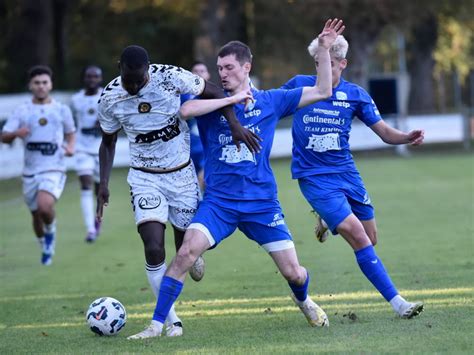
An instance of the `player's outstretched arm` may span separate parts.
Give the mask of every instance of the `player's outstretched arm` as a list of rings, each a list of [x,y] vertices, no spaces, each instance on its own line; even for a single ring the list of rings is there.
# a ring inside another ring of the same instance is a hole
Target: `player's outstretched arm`
[[[179,112],[181,117],[185,119],[206,114],[220,109],[226,106],[232,105],[244,101],[253,99],[251,92],[247,90],[244,90],[232,96],[222,98],[222,99],[193,100],[187,100],[180,108]]]
[[[424,138],[424,130],[413,130],[407,133],[394,128],[389,126],[385,121],[381,120],[369,127],[386,143],[394,145],[406,144],[410,144],[414,146],[422,145]]]
[[[101,221],[103,217],[103,207],[108,205],[109,199],[109,194],[108,185],[111,171],[115,154],[115,150],[118,134],[118,132],[114,132],[116,133],[110,134],[102,133],[102,139],[99,151],[100,182],[97,197],[97,207],[96,216],[97,220]]]
[[[10,144],[16,137],[23,138],[27,136],[30,132],[30,130],[26,127],[22,127],[17,130],[13,132],[9,132],[3,131],[1,135],[1,139],[2,143]]]
[[[331,62],[329,51],[331,46],[339,35],[344,31],[345,27],[342,21],[337,19],[328,19],[322,31],[318,36],[318,48],[315,56],[318,58],[317,73],[317,81],[314,87],[304,87],[302,95],[299,103],[298,108],[303,107],[309,104],[326,99],[332,95],[332,85]]]
[[[65,140],[66,144],[64,147],[64,154],[69,157],[74,155],[75,151],[75,148],[76,136],[74,132],[70,133],[66,133],[65,136]]]
[[[261,148],[259,142],[261,139],[258,135],[243,127],[238,120],[233,109],[232,104],[221,108],[220,110],[228,122],[234,142],[240,152],[240,142],[243,142],[251,152],[260,152]],[[226,97],[221,88],[210,82],[206,81],[204,92],[199,96],[204,99],[221,99]]]

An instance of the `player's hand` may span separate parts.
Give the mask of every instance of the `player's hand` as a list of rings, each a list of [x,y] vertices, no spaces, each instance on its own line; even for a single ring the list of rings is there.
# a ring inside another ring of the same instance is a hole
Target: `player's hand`
[[[100,184],[99,187],[97,197],[97,202],[96,217],[97,221],[101,222],[103,218],[103,208],[108,206],[109,198],[109,191],[108,187],[103,185],[104,184]]]
[[[424,130],[414,130],[410,132],[409,132],[407,137],[408,141],[408,143],[414,146],[417,146],[422,144],[424,140]]]
[[[20,138],[24,138],[31,133],[28,127],[22,127],[15,131],[16,136]]]
[[[322,31],[318,36],[318,42],[319,46],[329,49],[336,39],[338,35],[339,35],[344,31],[345,27],[342,20],[336,19],[328,19],[326,22],[324,27]]]
[[[242,103],[240,102],[246,103],[248,99],[249,100],[253,101],[253,96],[250,90],[243,90],[230,97],[232,101],[232,104]]]
[[[252,153],[259,153],[262,147],[261,147],[260,143],[262,140],[257,134],[248,129],[243,127],[239,124],[230,127],[233,140],[233,143],[237,146],[237,150],[240,151],[240,142],[244,143]]]
[[[64,155],[68,157],[69,157],[73,156],[75,152],[73,147],[69,146],[70,145],[66,145],[62,148],[64,148]]]

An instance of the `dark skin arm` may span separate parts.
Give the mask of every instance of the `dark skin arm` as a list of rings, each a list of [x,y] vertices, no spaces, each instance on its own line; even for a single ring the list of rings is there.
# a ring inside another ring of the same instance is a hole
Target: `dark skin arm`
[[[260,152],[261,148],[259,142],[261,139],[258,135],[242,126],[236,117],[232,105],[223,107],[220,111],[227,120],[230,127],[234,143],[240,152],[240,142],[243,142],[251,152],[256,153]],[[203,93],[199,96],[204,99],[220,99],[226,97],[221,88],[210,82],[206,81],[206,84]]]
[[[115,149],[117,140],[118,132],[114,132],[116,133],[110,134],[102,133],[102,139],[99,151],[100,180],[99,188],[97,195],[97,203],[96,218],[101,222],[103,215],[103,207],[108,205],[109,199],[109,194],[108,185],[111,171],[115,154]]]

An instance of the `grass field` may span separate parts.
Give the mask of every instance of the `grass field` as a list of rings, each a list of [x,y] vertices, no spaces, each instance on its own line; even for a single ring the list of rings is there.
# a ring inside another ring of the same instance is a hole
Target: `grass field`
[[[328,314],[331,324],[329,329],[311,329],[288,297],[289,289],[264,251],[237,232],[216,249],[206,254],[207,274],[199,284],[188,279],[176,309],[185,324],[185,337],[155,339],[151,341],[127,341],[126,336],[141,330],[149,321],[155,304],[144,271],[142,245],[134,227],[125,170],[114,170],[111,185],[111,202],[106,211],[103,233],[96,245],[86,245],[79,203],[79,190],[75,175],[70,175],[63,195],[57,207],[58,223],[57,253],[52,267],[42,267],[39,262],[40,251],[33,237],[29,214],[21,199],[20,180],[0,181],[1,234],[0,265],[0,354],[27,353],[249,353],[382,352],[472,352],[474,348],[473,332],[474,258],[473,246],[474,230],[474,156],[463,153],[418,153],[409,159],[387,156],[356,158],[376,209],[379,232],[378,253],[402,294],[411,300],[424,300],[426,310],[418,319],[404,320],[396,318],[390,308],[374,290],[359,270],[351,250],[341,238],[332,238],[320,245],[313,236],[314,219],[295,182],[290,179],[289,160],[272,162],[279,184],[281,202],[294,238],[301,263],[308,268],[312,276],[311,293]],[[127,307],[128,323],[118,337],[97,337],[86,327],[84,315],[89,303],[100,296],[113,296]],[[171,233],[168,237],[168,263],[173,255]]]

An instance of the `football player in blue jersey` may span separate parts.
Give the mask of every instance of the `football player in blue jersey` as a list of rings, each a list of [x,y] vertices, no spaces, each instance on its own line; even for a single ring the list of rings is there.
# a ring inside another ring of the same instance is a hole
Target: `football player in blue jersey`
[[[289,90],[276,89],[261,92],[250,86],[249,74],[251,70],[252,55],[248,46],[238,41],[231,41],[219,50],[217,61],[218,72],[224,89],[228,95],[227,99],[211,100],[190,100],[181,107],[180,112],[183,117],[198,116],[198,124],[205,153],[205,174],[206,190],[197,212],[187,230],[182,245],[162,280],[157,303],[151,324],[143,331],[128,338],[137,339],[155,337],[161,334],[165,320],[171,307],[181,292],[186,273],[203,252],[216,246],[238,228],[250,239],[255,241],[267,251],[290,286],[293,300],[301,310],[311,326],[329,326],[325,312],[308,297],[309,275],[306,269],[299,264],[295,248],[278,200],[276,183],[270,165],[269,156],[277,123],[279,119],[295,112],[298,108],[326,98],[331,94],[331,75],[329,49],[335,39],[345,29],[341,20],[328,20],[318,39],[320,45],[318,51],[320,62],[318,69],[319,79],[317,85]],[[228,104],[233,97],[248,93],[252,98],[234,106],[234,111],[241,124],[262,137],[261,150],[255,154],[243,146],[239,149],[233,144],[228,125],[216,109]]]
[[[411,318],[419,314],[424,308],[421,302],[414,303],[408,302],[400,296],[374,249],[377,239],[374,211],[368,194],[354,162],[348,142],[352,122],[356,116],[369,127],[386,143],[420,145],[424,140],[424,130],[416,130],[406,133],[393,128],[384,122],[374,102],[367,92],[356,84],[344,80],[341,75],[347,64],[348,41],[340,34],[330,48],[333,93],[330,98],[299,109],[294,115],[292,128],[293,142],[292,177],[297,179],[303,195],[318,215],[318,224],[315,230],[317,239],[323,243],[327,238],[329,228],[333,234],[341,234],[353,249],[358,264],[366,277],[391,305],[396,313],[405,318]],[[298,75],[281,87],[291,89],[315,84],[316,77],[308,75]],[[316,67],[321,64],[318,52],[318,41],[314,40],[308,48],[309,54],[314,58]]]
[[[186,120],[190,131],[190,155],[194,165],[198,179],[201,190],[202,192],[204,189],[204,153],[203,148],[200,137],[196,119],[192,117]],[[195,61],[191,68],[191,72],[203,78],[204,80],[209,81],[210,79],[210,74],[207,67],[204,63],[199,61]],[[194,98],[191,94],[181,95],[181,102],[182,104],[187,101]]]

